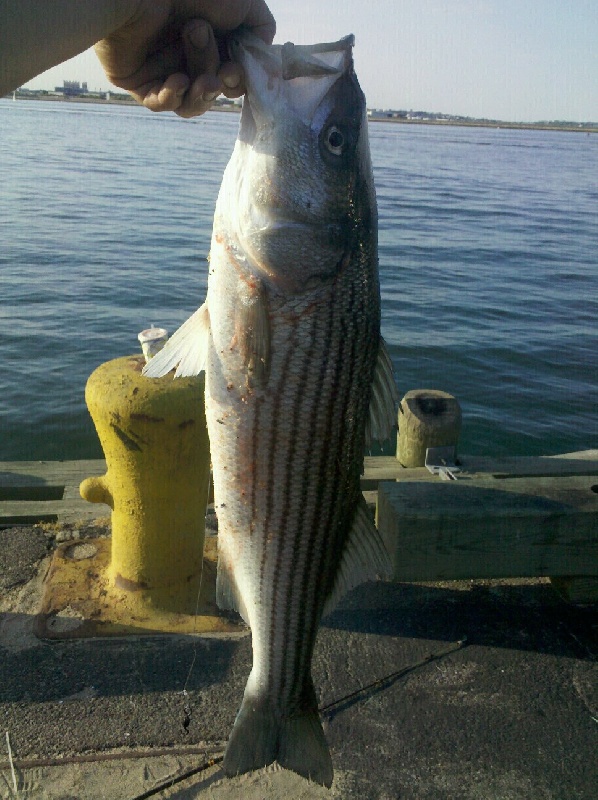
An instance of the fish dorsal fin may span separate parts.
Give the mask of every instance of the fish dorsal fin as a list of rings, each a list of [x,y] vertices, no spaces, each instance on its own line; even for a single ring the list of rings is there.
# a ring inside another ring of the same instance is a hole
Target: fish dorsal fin
[[[207,305],[205,302],[173,335],[166,343],[164,347],[147,363],[143,370],[143,374],[148,377],[155,378],[163,376],[176,367],[175,377],[192,377],[205,370],[210,330],[210,321]]]
[[[324,616],[333,610],[344,595],[357,586],[367,581],[380,579],[389,580],[392,574],[392,567],[389,555],[381,536],[375,525],[369,510],[363,497],[361,497],[357,509],[350,534],[345,544],[339,567],[332,590],[326,601],[324,609]]]
[[[394,378],[392,365],[385,342],[381,336],[376,367],[372,389],[372,396],[370,404],[369,416],[366,422],[366,450],[374,441],[383,442],[389,439],[397,421],[396,412],[399,397]]]

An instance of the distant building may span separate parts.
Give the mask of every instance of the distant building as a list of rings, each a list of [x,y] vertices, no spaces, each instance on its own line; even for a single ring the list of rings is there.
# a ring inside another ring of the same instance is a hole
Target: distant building
[[[80,96],[88,93],[88,89],[87,82],[80,83],[79,81],[63,81],[63,87],[55,87],[55,92],[62,94],[65,96]]]

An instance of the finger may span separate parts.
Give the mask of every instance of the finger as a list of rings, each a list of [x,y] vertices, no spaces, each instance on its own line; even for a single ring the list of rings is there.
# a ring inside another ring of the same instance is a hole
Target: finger
[[[177,109],[178,114],[187,118],[205,113],[222,91],[223,85],[217,74],[220,63],[218,45],[211,26],[201,20],[193,20],[185,26],[182,37],[186,64],[191,84]]]
[[[231,31],[240,26],[247,28],[264,40],[267,44],[271,44],[276,30],[276,24],[273,16],[264,0],[228,0],[228,2],[206,4],[201,13],[201,17],[209,22],[217,31],[224,32]]]
[[[181,62],[180,48],[175,45],[170,45],[149,56],[141,67],[130,76],[119,78],[113,75],[108,75],[109,80],[114,84],[128,91],[135,96],[141,94],[145,96],[149,87],[161,86],[170,76],[185,74]]]
[[[122,88],[132,89],[152,81],[163,80],[169,75],[181,70],[182,66],[181,62],[180,47],[170,33],[161,40],[156,40],[150,50],[147,45],[142,55],[135,56],[139,49],[135,42],[128,39],[118,40],[116,34],[97,43],[94,47],[96,53],[109,80],[114,84]]]
[[[142,101],[144,106],[153,111],[159,112],[164,111],[174,111],[179,108],[190,83],[188,77],[181,73],[177,73],[168,77],[163,83],[157,82],[149,86],[146,91]]]
[[[243,22],[244,25],[248,27],[267,44],[272,44],[276,31],[276,22],[269,8],[263,0],[253,0],[249,13]]]
[[[220,61],[217,44],[212,27],[206,21],[195,19],[186,24],[182,32],[182,38],[184,57],[186,62],[187,72],[192,82],[200,75],[206,73],[215,75],[220,65]]]
[[[176,113],[187,118],[200,115],[206,112],[212,105],[214,101],[222,92],[222,86],[219,78],[216,75],[204,74],[195,80],[185,94],[180,105],[176,111]]]
[[[245,83],[243,70],[240,64],[232,62],[225,62],[220,68],[218,72],[218,76],[222,84],[222,92],[228,99],[234,99],[243,95],[245,91]]]

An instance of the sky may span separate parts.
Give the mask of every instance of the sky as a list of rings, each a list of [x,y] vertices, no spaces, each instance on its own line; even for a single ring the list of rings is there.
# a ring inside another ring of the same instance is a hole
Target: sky
[[[512,121],[564,120],[598,122],[598,0],[368,0],[268,0],[277,22],[276,42],[294,41],[299,44],[333,41],[351,32],[356,36],[355,67],[370,108],[417,110]],[[87,81],[91,91],[111,88],[91,50],[31,80],[26,86],[33,88],[53,88],[64,80]]]

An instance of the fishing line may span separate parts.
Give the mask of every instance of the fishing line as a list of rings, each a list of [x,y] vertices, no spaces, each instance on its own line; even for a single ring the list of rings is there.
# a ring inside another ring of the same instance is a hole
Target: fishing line
[[[340,711],[352,705],[352,701],[356,700],[367,693],[388,688],[397,680],[405,675],[414,671],[430,663],[441,659],[465,647],[468,639],[464,638],[442,650],[429,654],[419,661],[414,663],[383,677],[323,706],[318,709],[319,713],[333,717],[335,712],[329,713],[334,709]]]
[[[350,705],[352,701],[356,700],[367,693],[388,688],[398,679],[428,664],[441,659],[464,648],[467,643],[467,638],[465,637],[441,650],[429,654],[420,660],[401,669],[393,672],[342,697],[323,706],[318,709],[320,714],[329,714],[332,709],[343,710]],[[130,800],[148,800],[160,792],[184,780],[202,772],[222,762],[223,755],[210,759],[200,766],[187,771],[176,777],[168,780],[136,797]]]
[[[183,729],[186,735],[191,722],[192,710],[187,688],[194,668],[197,657],[197,649],[199,644],[196,627],[199,608],[202,585],[204,575],[203,564],[204,554],[202,550],[202,577],[199,583],[196,599],[192,636],[194,637],[193,654],[185,682],[181,693],[185,702],[183,708],[184,714],[182,724]],[[205,541],[205,521],[207,516],[212,479],[211,470],[208,479],[207,493],[208,503],[207,501],[204,517],[204,543]]]

